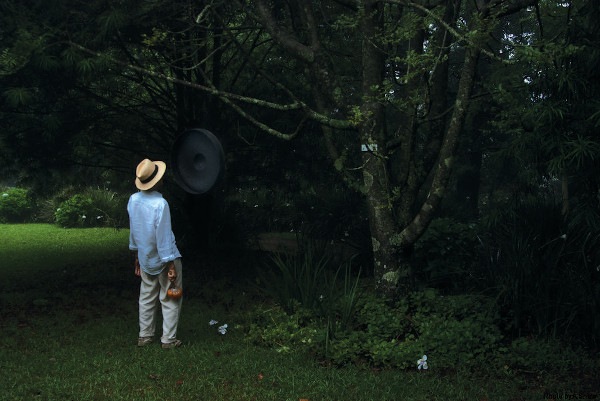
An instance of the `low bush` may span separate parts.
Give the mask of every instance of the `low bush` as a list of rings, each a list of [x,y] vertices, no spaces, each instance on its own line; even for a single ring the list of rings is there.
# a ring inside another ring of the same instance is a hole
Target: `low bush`
[[[376,296],[365,297],[358,308],[353,330],[337,333],[328,345],[328,356],[335,363],[362,360],[374,366],[406,368],[416,366],[416,360],[424,354],[428,355],[430,365],[440,368],[450,368],[458,366],[472,366],[491,354],[498,345],[502,337],[491,301],[483,297],[472,295],[442,296],[432,290],[422,291],[395,302],[386,302]]]
[[[436,290],[425,290],[394,301],[389,301],[373,293],[364,294],[357,302],[351,328],[334,330],[335,324],[330,317],[319,317],[313,312],[298,305],[291,314],[278,305],[258,306],[249,314],[251,321],[246,337],[251,343],[283,352],[309,352],[322,362],[336,366],[353,365],[365,365],[376,368],[416,369],[420,358],[426,354],[429,369],[441,371],[449,370],[486,371],[490,374],[516,374],[520,372],[542,371],[566,374],[573,370],[594,372],[598,367],[598,361],[584,350],[571,347],[558,340],[528,337],[521,337],[511,340],[504,337],[498,325],[499,318],[493,300],[477,295],[463,295],[441,296]]]
[[[128,218],[127,209],[128,195],[123,195],[107,189],[95,188],[89,188],[83,193],[91,199],[94,210],[95,225],[99,226],[116,227],[128,227]]]
[[[320,358],[335,365],[366,364],[377,367],[405,369],[416,366],[417,360],[423,355],[428,355],[430,366],[438,368],[472,367],[492,359],[502,340],[502,335],[497,323],[498,316],[491,300],[481,296],[471,295],[442,296],[433,290],[426,290],[392,302],[374,294],[364,294],[357,301],[349,329],[336,329],[336,317],[320,318],[314,315],[307,315],[305,308],[288,315],[281,308],[270,308],[266,318],[260,318],[252,324],[248,337],[251,341],[281,350],[285,350],[300,346],[308,348]]]
[[[315,348],[319,343],[318,338],[324,336],[323,328],[319,326],[312,313],[305,309],[300,307],[296,308],[295,312],[291,314],[286,313],[284,309],[277,305],[271,305],[269,306],[260,306],[251,311],[252,321],[249,325],[247,337],[253,343],[273,349],[279,352],[308,352]]]
[[[54,222],[62,227],[126,227],[128,219],[126,207],[127,205],[127,200],[124,196],[108,190],[89,188],[73,194],[73,190],[64,190],[51,199],[47,201],[47,209],[56,205],[54,212]],[[65,198],[65,194],[70,195]]]
[[[35,206],[35,203],[28,190],[23,188],[9,188],[0,192],[0,223],[23,223],[28,221],[32,218]]]
[[[62,227],[77,227],[92,226],[91,222],[93,218],[92,216],[93,210],[91,198],[85,196],[80,194],[77,194],[60,204],[55,213],[55,222]]]

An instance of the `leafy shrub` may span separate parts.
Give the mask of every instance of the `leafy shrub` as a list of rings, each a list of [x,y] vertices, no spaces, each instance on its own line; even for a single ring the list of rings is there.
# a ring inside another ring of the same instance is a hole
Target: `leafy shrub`
[[[94,188],[90,188],[84,191],[84,195],[88,197],[92,200],[93,212],[93,219],[90,223],[95,226],[126,227],[128,223],[127,205],[128,197],[106,189]]]
[[[127,225],[128,219],[126,207],[127,203],[127,198],[112,191],[98,188],[79,189],[72,187],[66,187],[44,202],[40,216],[48,222],[53,222],[63,227],[123,227]]]
[[[316,340],[321,330],[313,321],[314,318],[312,314],[304,309],[297,307],[294,313],[290,314],[286,313],[280,306],[273,306],[266,308],[261,306],[252,312],[254,321],[250,324],[250,328],[246,338],[256,344],[275,349],[279,352],[287,352],[310,351],[317,344]]]
[[[406,368],[413,356],[421,352],[414,348],[415,333],[409,318],[409,306],[407,300],[399,300],[392,303],[379,296],[369,295],[359,299],[350,329],[332,332],[325,347],[321,350],[321,356],[337,365],[365,362],[377,366],[389,366]]]
[[[458,366],[471,366],[492,353],[502,336],[496,323],[497,316],[493,311],[493,304],[485,298],[471,295],[449,296],[441,296],[432,290],[416,293],[405,299],[392,304],[369,298],[357,311],[355,330],[338,335],[329,346],[334,352],[330,357],[338,357],[343,354],[343,348],[348,346],[348,338],[365,346],[356,354],[356,345],[349,344],[356,357],[346,359],[361,358],[374,365],[404,368],[413,366],[417,358],[426,353],[430,359],[430,367],[447,368]]]
[[[291,334],[299,332],[311,333],[310,349],[319,357],[337,365],[366,363],[373,366],[403,368],[416,367],[416,361],[424,354],[428,355],[430,367],[437,368],[472,367],[493,358],[502,338],[497,322],[498,316],[490,299],[475,295],[441,296],[434,290],[426,290],[393,302],[383,299],[380,295],[370,294],[360,297],[357,301],[350,328],[331,331],[332,317],[320,318],[314,316],[300,318],[294,313],[284,317],[282,308],[279,312],[280,316],[254,322],[250,335],[253,341],[269,346],[285,347],[289,349],[299,346],[306,348],[306,344],[299,344]]]
[[[431,364],[445,367],[460,366],[473,366],[479,364],[483,360],[490,359],[499,345],[503,337],[499,327],[499,316],[492,299],[477,295],[440,296],[435,291],[426,291],[420,294],[414,294],[411,301],[414,312],[413,319],[414,327],[418,334],[417,339],[431,360]]]
[[[55,220],[57,224],[63,227],[78,227],[91,226],[90,222],[93,218],[93,212],[92,199],[81,194],[77,194],[60,204],[55,213]]]
[[[32,216],[34,208],[34,202],[27,189],[19,188],[10,188],[0,192],[0,222],[11,223],[22,223],[28,221]]]

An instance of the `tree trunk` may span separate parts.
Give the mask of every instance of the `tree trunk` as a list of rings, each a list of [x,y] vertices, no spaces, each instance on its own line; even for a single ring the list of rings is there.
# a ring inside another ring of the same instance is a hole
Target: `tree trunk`
[[[410,224],[402,230],[396,241],[398,246],[414,244],[427,227],[439,206],[447,186],[449,178],[454,162],[454,154],[458,139],[463,127],[469,103],[480,51],[476,48],[467,48],[463,65],[453,112],[450,123],[445,135],[434,172],[430,190],[420,209]]]
[[[368,206],[369,222],[374,262],[374,274],[376,281],[376,288],[384,293],[394,293],[398,281],[398,261],[394,246],[389,242],[396,230],[395,222],[388,190],[388,174],[384,146],[386,142],[384,109],[382,103],[379,99],[381,95],[379,88],[383,80],[385,56],[377,45],[377,36],[381,34],[383,26],[383,12],[382,3],[375,1],[365,1],[361,24],[363,33],[362,54],[363,69],[362,74],[362,84],[363,102],[361,108],[363,119],[359,127],[359,134],[363,145],[377,144],[377,147],[363,152],[363,168],[364,190]]]

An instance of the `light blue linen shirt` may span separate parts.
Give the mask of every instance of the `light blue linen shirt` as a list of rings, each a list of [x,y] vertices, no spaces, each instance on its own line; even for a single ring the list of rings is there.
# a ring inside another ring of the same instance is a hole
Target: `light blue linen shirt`
[[[176,245],[175,237],[172,231],[169,205],[158,191],[140,191],[130,196],[127,207],[130,223],[129,249],[137,252],[141,269],[148,274],[154,275],[158,274],[163,270],[167,263],[181,257],[180,253]]]

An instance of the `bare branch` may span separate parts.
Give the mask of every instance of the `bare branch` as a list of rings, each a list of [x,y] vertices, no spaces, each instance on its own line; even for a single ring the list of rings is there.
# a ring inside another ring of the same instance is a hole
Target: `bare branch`
[[[232,100],[238,101],[280,111],[303,111],[307,119],[311,119],[325,125],[340,129],[345,129],[352,128],[353,124],[349,121],[332,118],[312,110],[307,104],[296,99],[290,103],[286,104],[275,103],[260,99],[243,96],[219,90],[214,87],[207,86],[172,77],[166,74],[144,68],[140,66],[118,60],[110,57],[111,61],[117,64],[153,77],[158,77],[167,81],[200,90],[216,96],[239,112],[246,118],[252,121],[252,118],[245,113],[239,106],[235,105]],[[85,53],[98,57],[107,57],[107,55],[94,51],[76,43],[72,42],[68,42],[68,44]],[[284,135],[255,120],[254,123],[269,133],[279,137],[287,137]],[[290,94],[288,90],[280,84],[273,83],[280,89]]]

